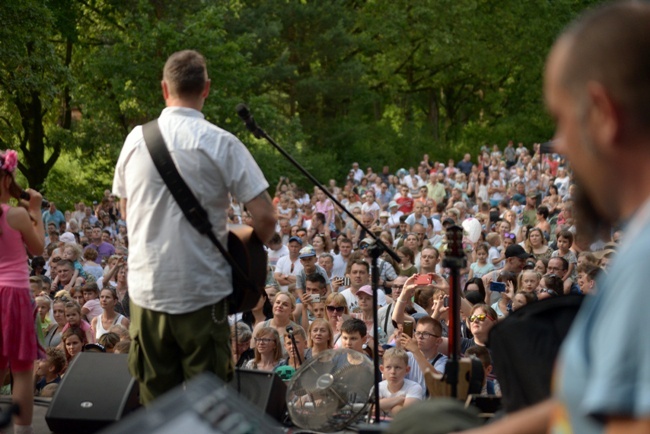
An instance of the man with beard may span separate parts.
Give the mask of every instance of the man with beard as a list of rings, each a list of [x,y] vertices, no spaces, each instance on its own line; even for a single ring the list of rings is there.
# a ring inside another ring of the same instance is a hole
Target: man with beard
[[[552,398],[520,412],[510,415],[480,432],[509,433],[519,432],[632,433],[650,432],[650,336],[647,332],[647,308],[650,296],[647,287],[650,275],[647,259],[650,255],[650,158],[650,7],[647,2],[618,2],[590,12],[565,32],[555,44],[548,58],[545,74],[545,94],[548,107],[557,124],[555,143],[557,152],[567,157],[578,180],[601,221],[625,224],[625,237],[608,273],[598,282],[599,292],[584,302],[561,349],[556,365]]]

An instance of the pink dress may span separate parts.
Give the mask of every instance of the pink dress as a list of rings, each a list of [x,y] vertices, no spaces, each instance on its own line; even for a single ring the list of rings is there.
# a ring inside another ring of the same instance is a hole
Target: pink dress
[[[37,342],[35,324],[35,306],[29,286],[29,277],[27,255],[21,233],[10,227],[6,219],[10,206],[6,204],[0,204],[2,211],[0,218],[0,361],[0,370],[11,366],[14,371],[23,371],[31,368],[33,362],[37,357]]]

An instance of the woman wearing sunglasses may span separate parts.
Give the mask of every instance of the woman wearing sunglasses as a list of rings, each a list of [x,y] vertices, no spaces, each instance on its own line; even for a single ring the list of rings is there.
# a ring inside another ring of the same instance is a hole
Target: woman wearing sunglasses
[[[339,339],[340,335],[340,327],[346,319],[350,318],[348,308],[347,302],[344,296],[339,293],[330,293],[325,300],[326,312],[328,321],[333,331],[334,335],[333,342],[335,346]]]
[[[545,274],[541,279],[538,287],[536,291],[538,300],[541,300],[545,299],[559,296],[564,295],[564,284],[562,279],[558,275],[552,274]]]
[[[497,322],[497,313],[490,307],[484,304],[477,304],[472,307],[468,320],[473,339],[461,338],[461,353],[463,353],[469,348],[473,346],[486,346],[490,330]]]

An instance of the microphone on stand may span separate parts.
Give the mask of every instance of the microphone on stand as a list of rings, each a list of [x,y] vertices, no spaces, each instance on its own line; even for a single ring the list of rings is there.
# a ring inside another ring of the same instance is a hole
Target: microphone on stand
[[[294,334],[294,330],[292,326],[288,325],[287,327],[286,325],[286,332],[288,333],[292,343],[294,354],[298,361],[294,360],[294,366],[297,370],[298,368],[297,364],[302,364],[300,353],[297,347],[295,338]]]
[[[253,133],[254,136],[259,139],[262,138],[262,135],[259,128],[256,123],[248,108],[245,104],[241,103],[237,105],[235,109],[238,115],[244,122],[248,130]]]

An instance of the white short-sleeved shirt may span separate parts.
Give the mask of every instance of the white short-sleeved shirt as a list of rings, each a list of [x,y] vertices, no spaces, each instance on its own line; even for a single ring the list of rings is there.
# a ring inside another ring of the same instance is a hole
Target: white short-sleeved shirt
[[[187,220],[156,169],[143,139],[142,126],[136,126],[126,139],[116,166],[113,184],[113,193],[127,200],[128,233],[130,244],[128,284],[130,299],[139,306],[156,311],[177,314],[191,312],[219,301],[231,293],[231,268],[208,238],[197,231]],[[232,134],[206,121],[200,111],[183,107],[169,107],[164,109],[158,120],[161,133],[182,177],[208,213],[214,232],[222,244],[227,245],[226,212],[230,206],[229,191],[241,203],[248,203],[267,189],[268,184],[258,166],[245,146]]]
[[[297,276],[303,269],[303,266],[298,258],[293,262],[292,262],[289,254],[278,259],[274,272],[286,275],[293,275]],[[280,289],[285,292],[288,291],[289,286],[281,286]]]
[[[421,400],[424,394],[421,386],[417,383],[408,379],[404,379],[404,383],[402,387],[398,392],[392,393],[388,390],[388,382],[385,380],[380,382],[379,387],[379,393],[381,399],[386,398],[390,398],[398,396],[403,396],[406,398],[413,398]]]

